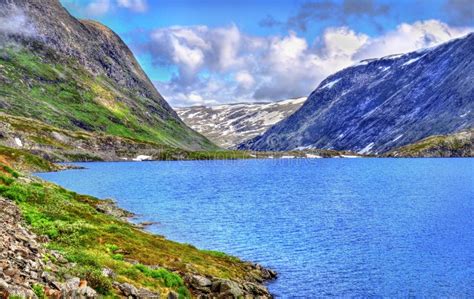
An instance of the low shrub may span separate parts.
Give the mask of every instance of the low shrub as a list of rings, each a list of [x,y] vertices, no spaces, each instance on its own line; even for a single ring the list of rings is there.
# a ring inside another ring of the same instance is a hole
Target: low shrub
[[[141,272],[147,276],[152,278],[161,280],[166,287],[170,287],[175,288],[179,287],[184,286],[184,283],[182,278],[178,275],[163,268],[155,269],[151,269],[148,267],[141,264],[136,264],[134,267],[141,271]]]

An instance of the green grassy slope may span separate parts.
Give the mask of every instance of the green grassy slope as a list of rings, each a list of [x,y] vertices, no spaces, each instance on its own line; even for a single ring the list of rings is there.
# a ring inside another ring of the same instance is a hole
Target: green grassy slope
[[[47,49],[40,47],[34,51],[25,49],[9,48],[0,49],[0,111],[14,115],[33,118],[62,129],[75,130],[84,130],[92,132],[101,132],[116,136],[132,138],[141,141],[147,141],[183,149],[196,150],[200,149],[213,150],[216,146],[175,119],[162,120],[151,116],[143,105],[133,104],[140,102],[136,93],[125,90],[106,77],[102,76],[94,76],[71,58],[64,58]]]
[[[102,268],[110,268],[116,275],[114,281],[129,283],[137,287],[143,287],[166,296],[171,289],[184,297],[190,297],[190,292],[182,279],[187,272],[206,276],[232,280],[257,282],[261,281],[261,272],[250,264],[220,252],[200,250],[191,245],[174,242],[146,232],[129,223],[98,211],[97,207],[105,202],[96,198],[75,193],[54,184],[48,183],[30,176],[25,176],[14,169],[20,165],[25,169],[50,170],[53,165],[39,158],[34,158],[27,152],[0,147],[0,196],[15,202],[20,209],[25,220],[36,234],[48,237],[45,246],[58,251],[64,255],[69,262],[76,263],[74,267],[61,268],[61,264],[55,264],[60,268],[53,273],[60,276],[73,275],[87,280],[90,286],[103,295],[113,297],[119,291],[112,288],[112,279],[102,275]],[[51,262],[56,262],[51,255]]]

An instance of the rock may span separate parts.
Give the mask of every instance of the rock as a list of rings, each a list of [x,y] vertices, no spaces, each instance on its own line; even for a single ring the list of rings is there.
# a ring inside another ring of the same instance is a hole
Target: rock
[[[116,275],[113,270],[112,270],[109,268],[103,268],[102,271],[102,275],[106,277],[108,277],[113,279],[117,276]]]
[[[193,289],[210,292],[210,289],[212,285],[212,281],[209,279],[203,276],[192,274],[186,274],[184,278],[185,282]]]
[[[87,286],[87,282],[86,281],[82,281],[78,278],[77,277],[73,277],[65,282],[62,286],[61,290],[62,294],[63,297],[68,298],[97,298],[97,294],[96,291],[91,288]]]
[[[97,294],[95,290],[90,287],[86,286],[85,287],[81,287],[76,290],[77,294],[82,298],[97,298]]]
[[[114,286],[118,288],[125,297],[130,298],[137,298],[138,296],[138,291],[136,287],[130,284],[126,283],[120,283],[114,282]]]
[[[171,290],[168,294],[167,299],[178,299],[179,297],[179,296],[176,292],[172,291]]]
[[[241,288],[239,284],[233,281],[224,279],[220,279],[213,282],[212,285],[211,289],[213,293],[217,293],[219,298],[226,298],[230,296],[231,297],[235,298],[246,295],[245,294],[244,292]]]
[[[127,221],[128,219],[129,218],[134,216],[134,214],[128,211],[122,209],[118,207],[117,206],[114,200],[110,199],[107,199],[102,201],[96,206],[96,210],[102,213]]]
[[[139,289],[138,290],[138,298],[143,299],[159,299],[160,297],[160,295],[156,293],[154,293],[146,289],[142,288],[141,288]]]

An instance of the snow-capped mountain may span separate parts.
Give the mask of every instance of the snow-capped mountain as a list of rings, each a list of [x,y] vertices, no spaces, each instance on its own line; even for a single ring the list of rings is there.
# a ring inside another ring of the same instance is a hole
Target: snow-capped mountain
[[[266,131],[270,127],[296,111],[305,101],[306,97],[291,99],[282,101],[266,103],[243,103],[212,106],[197,106],[182,108],[175,108],[178,114],[186,124],[210,139],[212,141],[225,148],[231,148]]]
[[[474,127],[474,32],[462,38],[456,39],[436,47],[409,53],[362,61],[358,64],[343,70],[325,79],[297,112],[275,125],[262,135],[240,145],[240,149],[265,150],[285,150],[309,148],[317,148],[354,151],[364,154],[384,153],[391,149],[415,142],[429,136],[449,134]]]

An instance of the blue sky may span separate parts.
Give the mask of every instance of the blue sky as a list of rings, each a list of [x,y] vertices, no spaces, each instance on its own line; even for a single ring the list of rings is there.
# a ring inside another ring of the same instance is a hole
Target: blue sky
[[[315,0],[311,1],[293,0],[256,1],[244,0],[211,1],[183,0],[60,0],[75,17],[98,20],[118,33],[130,47],[149,76],[164,96],[175,106],[261,100],[274,100],[307,95],[326,76],[363,58],[414,50],[421,47],[432,46],[471,31],[474,26],[474,3],[469,0],[407,0],[397,1],[353,0]]]

